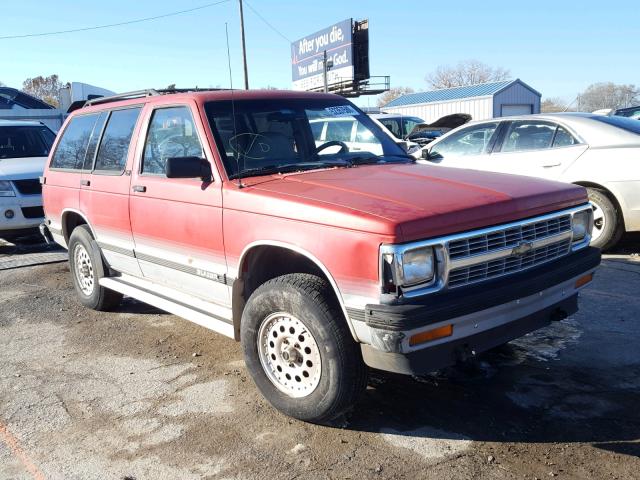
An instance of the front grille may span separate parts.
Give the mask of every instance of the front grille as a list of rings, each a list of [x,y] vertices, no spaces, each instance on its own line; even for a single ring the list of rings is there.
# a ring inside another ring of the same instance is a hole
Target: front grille
[[[37,195],[41,194],[42,190],[42,186],[38,178],[34,179],[13,180],[14,185],[20,194],[25,195]]]
[[[560,257],[568,253],[571,245],[571,239],[566,239],[541,247],[537,248],[523,255],[514,255],[486,262],[479,263],[471,266],[458,268],[450,271],[448,284],[449,288],[453,288],[494,278],[528,269],[541,264]]]
[[[543,239],[547,237],[571,230],[571,218],[569,214],[557,217],[515,226],[504,230],[493,231],[487,234],[475,235],[466,238],[453,240],[448,243],[449,259],[454,260],[492,252],[504,248],[516,246],[523,241],[533,241]]]
[[[36,206],[32,207],[25,207],[21,208],[23,216],[28,219],[39,218],[45,217],[44,216],[44,211],[42,206]]]

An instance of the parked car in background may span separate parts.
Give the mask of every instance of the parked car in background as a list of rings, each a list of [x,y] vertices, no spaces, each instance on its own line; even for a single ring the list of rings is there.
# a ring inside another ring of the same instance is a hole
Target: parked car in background
[[[594,226],[592,234],[592,245],[605,249],[612,247],[625,231],[640,231],[640,122],[625,117],[575,113],[518,116],[474,122],[452,131],[436,140],[422,151],[422,157],[427,163],[460,168],[467,168],[540,177],[573,183],[586,187],[594,209]]]
[[[48,127],[38,122],[26,121],[0,120],[0,239],[12,239],[37,232],[40,224],[44,218],[42,202],[40,178],[43,172],[49,151],[55,139],[55,135]]]
[[[640,120],[640,105],[637,106],[624,108],[615,110],[612,115],[626,117],[631,118],[636,120]]]
[[[249,373],[266,398],[283,413],[308,421],[327,422],[348,411],[367,386],[367,366],[405,374],[424,374],[514,339],[578,311],[578,291],[591,282],[601,252],[589,246],[592,215],[585,188],[544,180],[418,165],[373,120],[341,96],[303,92],[261,91],[161,92],[152,90],[93,100],[70,115],[56,141],[43,181],[47,229],[55,241],[69,250],[69,269],[79,301],[89,308],[104,310],[115,307],[126,294],[240,341]]]

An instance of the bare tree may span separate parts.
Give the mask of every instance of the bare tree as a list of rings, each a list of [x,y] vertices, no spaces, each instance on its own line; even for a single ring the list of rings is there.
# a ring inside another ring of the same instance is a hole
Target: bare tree
[[[390,102],[395,99],[405,94],[414,93],[413,89],[409,87],[394,87],[379,96],[377,100],[377,106],[382,107]]]
[[[59,92],[63,85],[59,80],[58,74],[54,74],[47,77],[40,76],[26,79],[23,83],[23,91],[36,97],[55,107],[59,107]]]
[[[551,113],[569,111],[574,111],[570,106],[569,102],[566,101],[559,97],[551,97],[544,99],[541,103],[541,113]]]
[[[601,109],[617,109],[640,104],[640,91],[634,84],[615,84],[612,82],[604,82],[590,85],[586,90],[579,95],[578,100],[579,110],[589,112]]]
[[[492,67],[477,60],[471,59],[462,61],[454,66],[438,66],[435,71],[429,74],[425,77],[425,81],[434,89],[440,89],[471,85],[475,84],[506,80],[511,78],[510,71],[500,67]]]

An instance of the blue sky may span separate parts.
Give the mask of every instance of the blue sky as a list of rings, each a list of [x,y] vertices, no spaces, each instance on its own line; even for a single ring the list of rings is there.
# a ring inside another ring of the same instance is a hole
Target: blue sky
[[[503,66],[547,97],[559,96],[569,100],[591,83],[605,81],[640,85],[640,0],[592,1],[549,1],[523,2],[458,0],[454,2],[378,1],[325,0],[321,2],[249,0],[249,4],[290,40],[295,40],[346,18],[370,20],[370,62],[372,75],[390,75],[392,86],[409,86],[417,90],[427,89],[424,76],[441,64],[454,64],[461,60],[475,58],[493,66]],[[194,12],[150,22],[100,30],[43,37],[0,40],[1,58],[0,81],[18,88],[26,77],[58,73],[62,81],[81,81],[117,91],[164,86],[174,82],[179,86],[229,86],[224,25],[228,22],[234,86],[242,87],[242,70],[237,0],[231,1]],[[204,5],[208,0],[113,0],[98,2],[23,0],[19,2],[3,0],[1,36],[67,29],[124,21]],[[274,86],[287,89],[291,83],[290,44],[262,22],[249,7],[245,7],[250,87]],[[363,97],[357,103],[375,105],[375,99]]]

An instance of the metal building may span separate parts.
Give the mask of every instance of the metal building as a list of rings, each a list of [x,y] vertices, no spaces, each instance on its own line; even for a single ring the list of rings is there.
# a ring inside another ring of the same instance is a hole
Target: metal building
[[[539,113],[540,109],[541,94],[520,80],[516,79],[507,81],[488,83],[408,94],[398,97],[381,108],[385,112],[421,117],[429,124],[444,116],[456,113],[465,113],[471,115],[473,120],[480,120],[512,115]]]

